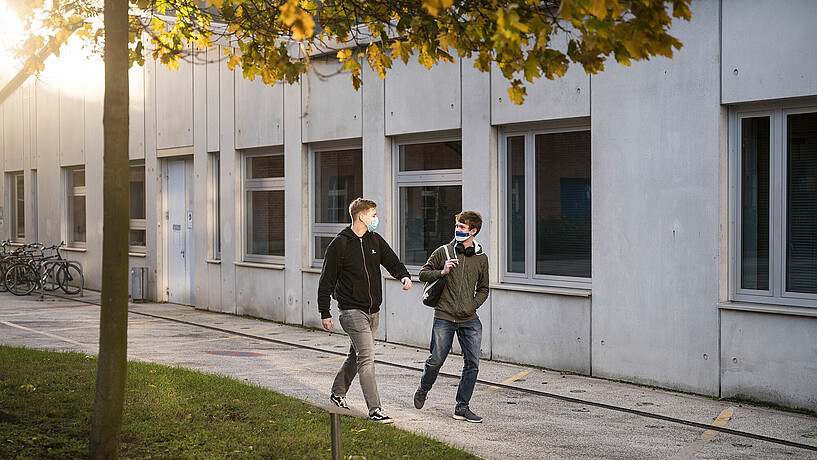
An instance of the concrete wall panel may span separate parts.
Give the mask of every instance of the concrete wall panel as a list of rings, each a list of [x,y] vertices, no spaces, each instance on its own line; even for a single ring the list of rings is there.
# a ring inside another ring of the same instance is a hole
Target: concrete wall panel
[[[223,48],[219,46],[206,50],[206,111],[207,151],[210,152],[220,151],[220,67],[226,65]]]
[[[817,91],[817,46],[812,46],[817,40],[817,2],[810,0],[788,0],[784,5],[775,0],[761,0],[749,2],[738,0],[723,0],[722,65],[723,104],[814,95]]]
[[[718,205],[719,193],[718,182],[721,109],[719,105],[718,2],[697,2],[691,23],[679,22],[672,30],[685,45],[671,60],[658,58],[626,68],[612,64],[592,81],[592,290],[593,374],[642,382],[709,394],[718,394],[717,327],[719,222]]]
[[[492,289],[491,296],[495,311],[492,321],[494,326],[492,350],[494,359],[529,363],[553,369],[566,370],[588,374],[590,370],[590,324],[591,302],[589,298],[550,295],[506,290]]]
[[[236,292],[236,315],[246,315],[278,321],[284,321],[284,294],[285,290],[284,283],[284,270],[261,269],[250,267],[236,266],[235,286]]]
[[[590,115],[590,78],[580,66],[571,66],[563,77],[552,80],[541,78],[533,84],[528,83],[526,89],[528,94],[523,105],[516,105],[509,98],[507,89],[511,86],[508,81],[499,70],[493,69],[491,73],[491,117],[493,125],[548,120],[555,120],[567,118],[586,117]]]
[[[284,141],[284,111],[283,98],[284,88],[282,83],[271,86],[264,84],[258,76],[253,82],[244,78],[240,71],[233,72],[235,80],[235,149],[244,149],[257,147],[282,145]],[[295,119],[291,123],[298,123]]]
[[[59,80],[59,112],[60,166],[74,166],[84,164],[85,160],[84,150],[85,146],[84,137],[85,127],[84,72],[71,71],[67,67],[61,74]]]
[[[423,347],[428,347],[430,343],[431,331],[433,320],[433,310],[422,304],[422,283],[416,282],[410,291],[402,291],[402,283],[389,277],[386,281],[383,289],[384,303],[381,307],[380,327],[376,335],[377,339]]]
[[[461,128],[461,63],[441,64],[428,69],[414,60],[405,65],[397,61],[388,73],[385,83],[385,125],[386,135],[396,135],[409,133],[428,132]]]
[[[53,78],[37,79],[35,87],[36,95],[36,102],[35,149],[39,158],[38,179],[38,235],[40,240],[46,242],[58,242],[62,240],[61,230],[62,220],[62,205],[61,170],[59,162],[53,160],[58,157],[60,147],[59,140],[59,88],[58,81]]]
[[[24,134],[23,101],[23,90],[22,87],[12,93],[4,102],[2,107],[4,120],[3,130],[4,158],[5,171],[21,171],[24,167],[24,145],[26,140]]]
[[[317,300],[317,292],[320,275],[319,273],[306,272],[302,272],[302,295],[303,317],[303,325],[309,327],[314,327],[321,328],[322,324],[320,315],[318,311]],[[333,299],[330,300],[330,311],[335,321],[335,325],[339,327],[337,322],[338,316],[337,302]]]
[[[193,114],[194,110],[193,95],[193,71],[194,65],[182,59],[177,70],[170,70],[164,65],[156,62],[156,86],[155,90],[156,102],[156,121],[157,149],[175,148],[193,145]]]
[[[336,62],[313,62],[316,72],[322,75],[332,75],[322,80],[314,72],[303,80],[301,87],[302,104],[304,115],[301,120],[304,143],[322,141],[328,141],[362,137],[362,90],[356,91],[352,85],[348,72],[336,73],[342,66]]]
[[[129,71],[129,158],[132,160],[143,160],[145,157],[145,67],[134,65]]]
[[[817,318],[809,317],[778,315],[724,310],[721,314],[722,349],[721,356],[722,378],[721,397],[754,400],[773,403],[789,407],[817,411],[817,359],[817,339]]]

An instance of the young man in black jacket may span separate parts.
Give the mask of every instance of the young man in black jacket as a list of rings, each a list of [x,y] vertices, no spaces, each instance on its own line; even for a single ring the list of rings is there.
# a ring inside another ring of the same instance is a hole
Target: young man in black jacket
[[[374,231],[378,223],[376,204],[372,201],[358,198],[350,204],[349,211],[353,223],[338,234],[327,247],[318,288],[318,306],[324,328],[331,331],[334,325],[330,310],[330,294],[338,301],[340,325],[349,336],[351,344],[349,353],[334,381],[330,398],[331,402],[339,407],[348,408],[345,396],[356,374],[360,376],[360,383],[369,412],[370,419],[384,423],[392,423],[392,419],[383,412],[375,379],[374,360],[374,336],[379,324],[379,307],[382,301],[380,264],[396,279],[402,280],[404,290],[410,289],[412,284],[409,273],[387,242]]]

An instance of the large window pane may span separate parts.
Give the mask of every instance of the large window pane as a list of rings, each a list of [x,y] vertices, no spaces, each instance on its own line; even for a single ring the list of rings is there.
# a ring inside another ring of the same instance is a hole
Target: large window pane
[[[591,278],[591,228],[590,135],[589,131],[535,135],[536,230],[536,274]]]
[[[788,152],[787,185],[786,286],[788,292],[817,293],[817,113],[788,115],[787,123],[788,127],[787,140]]]
[[[769,290],[769,200],[770,118],[766,117],[744,118],[741,124],[741,275],[740,285],[742,289],[761,290]]]
[[[73,242],[86,242],[86,209],[85,196],[74,196],[69,199],[68,203],[69,229],[69,239]]]
[[[14,234],[14,239],[23,239],[25,236],[25,197],[24,176],[21,174],[13,176],[16,183],[14,191],[14,223],[15,227]]]
[[[508,238],[507,271],[514,273],[525,273],[525,136],[514,136],[507,139],[508,166],[507,171],[507,232]]]
[[[358,149],[321,152],[315,152],[315,222],[320,223],[351,223],[351,219],[348,213],[348,207],[352,200],[362,195],[362,151]],[[323,252],[315,252],[322,256]]]
[[[284,177],[284,155],[267,155],[265,156],[258,156],[248,157],[246,163],[246,175],[247,179],[271,178],[279,178]]]
[[[423,265],[432,252],[438,247],[451,241],[453,236],[456,214],[461,211],[462,201],[461,185],[455,186],[436,186],[400,187],[400,220],[404,230],[401,234],[401,254],[406,265]]]
[[[322,259],[326,253],[328,246],[335,237],[315,237],[315,245],[314,249],[316,258]]]
[[[131,229],[129,232],[129,246],[146,246],[146,230],[137,230]]]
[[[284,191],[280,190],[249,191],[246,196],[247,204],[246,208],[247,216],[247,254],[258,255],[284,256]]]
[[[144,166],[136,166],[130,168],[130,219],[145,219],[146,215],[145,204],[145,170]]]
[[[399,149],[399,171],[405,171],[439,170],[446,169],[461,169],[462,165],[462,145],[461,141],[449,141],[445,142],[425,143],[401,145]]]

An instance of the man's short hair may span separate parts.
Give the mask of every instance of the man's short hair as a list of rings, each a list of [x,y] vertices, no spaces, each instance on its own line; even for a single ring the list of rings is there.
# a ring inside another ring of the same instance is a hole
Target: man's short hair
[[[469,226],[469,229],[476,229],[478,235],[482,225],[482,219],[481,214],[475,211],[462,211],[456,215],[456,222],[464,223]]]
[[[369,210],[378,207],[374,201],[365,199],[358,197],[350,203],[349,208],[349,213],[353,223],[360,213],[364,213],[369,211]]]

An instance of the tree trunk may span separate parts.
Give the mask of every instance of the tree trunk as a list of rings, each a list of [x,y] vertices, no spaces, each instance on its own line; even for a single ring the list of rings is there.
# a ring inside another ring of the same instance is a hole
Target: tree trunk
[[[105,0],[104,9],[105,42],[104,47],[105,79],[103,122],[104,136],[103,169],[103,231],[102,298],[98,366],[94,407],[89,448],[89,459],[118,459],[126,377],[127,355],[127,339],[129,196],[129,148],[128,19],[129,0]]]

